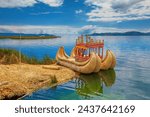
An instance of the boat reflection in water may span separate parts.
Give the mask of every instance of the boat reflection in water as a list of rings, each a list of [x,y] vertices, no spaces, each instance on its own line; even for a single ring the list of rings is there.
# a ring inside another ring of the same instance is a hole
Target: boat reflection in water
[[[29,95],[22,98],[22,99],[31,100],[37,99],[44,100],[55,100],[53,99],[60,100],[66,100],[75,99],[79,100],[88,99],[103,99],[107,98],[107,93],[105,89],[105,87],[111,87],[115,82],[116,75],[114,70],[109,70],[105,71],[100,71],[99,73],[84,75],[80,75],[79,78],[74,79],[66,83],[49,88],[44,88],[32,93],[32,95]]]
[[[102,94],[103,94],[103,85],[107,86],[105,87],[110,87],[115,83],[116,75],[115,71],[112,68],[111,70],[103,71],[99,71],[101,72],[87,75],[80,75],[80,77],[76,79],[76,84],[75,88],[78,95],[79,94],[81,96],[83,96],[83,98],[88,99],[89,99],[94,96],[98,96]]]

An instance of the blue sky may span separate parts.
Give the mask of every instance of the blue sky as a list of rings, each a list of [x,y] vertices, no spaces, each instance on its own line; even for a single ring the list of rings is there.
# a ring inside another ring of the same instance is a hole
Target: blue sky
[[[150,31],[150,0],[0,0],[0,32],[10,32],[33,33],[60,33],[64,34],[69,33],[82,33],[89,32],[87,33],[100,32],[122,32],[134,30],[137,31]]]

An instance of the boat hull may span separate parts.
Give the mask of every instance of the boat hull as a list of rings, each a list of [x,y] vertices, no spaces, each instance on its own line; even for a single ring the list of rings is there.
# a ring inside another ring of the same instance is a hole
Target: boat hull
[[[56,57],[57,63],[61,65],[69,68],[75,71],[85,74],[96,73],[100,71],[101,70],[105,70],[112,69],[114,68],[116,64],[116,60],[115,56],[112,51],[108,50],[106,52],[106,56],[103,61],[98,55],[93,52],[90,55],[89,59],[85,61],[81,62],[76,61],[75,58],[74,51],[75,53],[75,48],[72,50],[71,55],[72,56],[69,56],[65,53],[64,48],[65,47],[60,47],[56,55]]]
[[[64,66],[74,70],[75,71],[86,74],[89,74],[94,72],[98,72],[100,70],[100,66],[96,65],[99,64],[100,64],[100,59],[97,59],[97,55],[95,53],[91,53],[90,58],[87,60],[83,62],[79,62],[75,61],[75,58],[70,57],[66,56],[65,52],[63,47],[60,47],[56,55],[56,57],[57,63]]]

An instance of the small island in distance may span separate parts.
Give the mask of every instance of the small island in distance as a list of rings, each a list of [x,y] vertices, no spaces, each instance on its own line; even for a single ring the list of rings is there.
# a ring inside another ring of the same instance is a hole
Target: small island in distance
[[[60,38],[60,36],[57,36],[49,34],[31,34],[17,33],[0,33],[0,39],[28,39],[26,40],[35,39],[49,39]]]
[[[89,35],[92,36],[150,36],[150,32],[142,32],[134,31],[130,31],[128,32],[121,32],[123,33],[118,32],[114,32],[110,33],[112,32],[104,33],[94,33]]]

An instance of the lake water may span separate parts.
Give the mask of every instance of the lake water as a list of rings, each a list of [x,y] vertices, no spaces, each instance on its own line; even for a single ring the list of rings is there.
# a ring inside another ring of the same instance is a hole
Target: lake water
[[[108,49],[112,50],[115,54],[117,58],[117,65],[114,70],[104,71],[97,74],[85,75],[81,75],[80,77],[55,87],[38,90],[31,95],[24,97],[23,99],[67,99],[71,100],[72,99],[150,99],[150,36],[108,36],[98,37],[98,36],[93,38],[104,39],[105,43],[105,51]],[[57,39],[49,40],[9,40],[11,39],[0,40],[0,48],[11,48],[15,49],[20,50],[25,54],[29,56],[33,56],[41,59],[44,55],[48,55],[54,59],[57,51],[60,46],[64,46],[67,54],[69,54],[73,47],[75,43],[75,39],[77,38],[77,35],[67,35]]]

